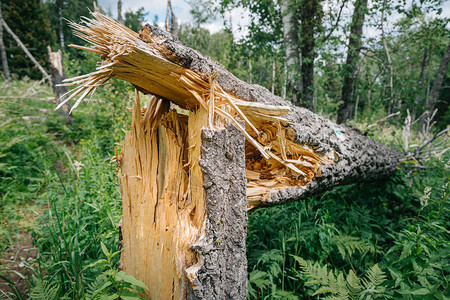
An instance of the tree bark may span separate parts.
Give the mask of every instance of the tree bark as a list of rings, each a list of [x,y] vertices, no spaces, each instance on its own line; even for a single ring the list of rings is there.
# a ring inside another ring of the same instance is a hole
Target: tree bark
[[[170,32],[175,38],[178,38],[178,32],[179,30],[178,21],[174,13],[173,14],[173,9],[171,4],[171,0],[168,0],[167,3],[166,22],[165,20],[166,26],[166,31]]]
[[[389,97],[388,114],[392,113],[394,109],[395,104],[394,93],[394,71],[391,57],[390,52],[387,45],[384,28],[384,15],[386,7],[386,0],[384,0],[383,3],[381,19],[380,26],[381,24],[382,41],[386,56],[389,69],[389,90],[390,92]],[[399,106],[401,106],[401,102],[400,101]]]
[[[450,42],[447,47],[446,51],[441,61],[431,90],[429,99],[430,99],[427,106],[432,110],[435,106],[437,102],[437,97],[438,99],[440,89],[441,89],[445,73],[447,69],[450,59]]]
[[[429,56],[429,48],[425,47],[423,57],[421,64],[420,74],[419,77],[416,90],[417,91],[414,102],[414,106],[412,111],[411,118],[412,122],[414,122],[417,113],[417,109],[420,104],[420,97],[422,92],[423,94],[423,85],[425,74],[425,70],[428,64]]]
[[[1,5],[1,0],[0,3],[0,51],[2,63],[2,68],[5,79],[5,81],[9,84],[11,80],[11,78],[8,64],[6,52],[3,40],[3,19]]]
[[[344,123],[352,118],[355,84],[358,66],[357,67],[361,46],[362,33],[364,20],[367,8],[367,0],[357,0],[355,4],[350,33],[349,42],[345,67],[345,72],[342,91],[342,99],[339,106],[338,112],[337,123],[340,124]]]
[[[283,28],[283,36],[286,53],[286,78],[287,92],[292,98],[292,103],[297,106],[301,106],[301,95],[302,90],[301,71],[301,59],[299,51],[298,36],[298,21],[296,15],[296,10],[291,0],[282,0],[280,4],[281,8]]]
[[[315,34],[318,28],[321,24],[321,18],[322,12],[320,0],[312,0],[308,1],[303,1],[300,14],[301,18],[301,33],[302,41],[301,39],[302,75],[302,97],[303,95],[302,106],[314,112],[314,61],[316,56],[315,47]]]
[[[61,49],[56,52],[52,52],[51,47],[48,45],[49,64],[51,76],[51,83],[54,94],[55,95],[56,105],[58,105],[66,99],[67,97],[68,88],[65,86],[59,86],[66,79]],[[73,124],[73,117],[70,111],[70,106],[69,102],[66,102],[59,111],[69,125]]]
[[[58,23],[59,27],[59,31],[60,43],[61,49],[64,49],[65,47],[65,43],[63,27],[63,22],[62,11],[63,1],[59,1],[57,2],[58,8],[58,13],[59,21]]]
[[[435,108],[439,94],[450,59],[450,43],[449,43],[443,57],[442,58],[431,89],[429,98],[427,96],[426,107],[427,111],[422,118],[419,124],[419,130],[423,132],[425,128],[426,119],[430,117],[432,113]]]
[[[123,19],[122,10],[122,1],[120,0],[118,0],[118,5],[117,3],[118,11],[118,22],[121,24],[125,24],[125,20]]]
[[[363,135],[360,131],[338,125],[304,108],[296,107],[260,86],[247,84],[231,74],[221,65],[198,52],[182,45],[171,34],[147,24],[138,35],[97,13],[92,13],[98,22],[74,26],[78,32],[88,34],[94,45],[91,51],[101,54],[103,68],[86,76],[73,79],[74,84],[81,84],[75,93],[84,93],[77,103],[90,93],[93,85],[99,85],[113,77],[130,81],[140,92],[155,94],[148,107],[141,109],[138,96],[133,112],[133,122],[123,144],[122,154],[115,158],[122,167],[123,239],[123,254],[122,259],[124,270],[147,284],[151,299],[181,298],[196,299],[244,299],[246,294],[245,232],[246,224],[245,209],[276,205],[298,200],[323,192],[339,185],[385,178],[394,173],[403,155],[395,150],[380,144]],[[111,37],[127,50],[118,54]],[[115,51],[114,62],[108,59],[110,51]],[[180,109],[169,109],[175,103]],[[75,46],[87,51],[87,47]]]

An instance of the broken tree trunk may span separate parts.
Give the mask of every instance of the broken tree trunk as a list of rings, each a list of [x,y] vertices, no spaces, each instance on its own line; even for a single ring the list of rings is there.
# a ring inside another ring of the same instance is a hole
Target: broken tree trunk
[[[122,265],[125,271],[148,284],[151,299],[244,299],[246,294],[246,262],[245,253],[246,209],[282,204],[314,195],[343,184],[385,178],[395,171],[401,159],[401,154],[366,137],[356,130],[337,125],[303,108],[295,107],[262,87],[245,83],[226,71],[224,67],[196,51],[182,45],[161,29],[147,25],[138,34],[99,13],[93,12],[94,20],[86,20],[84,25],[71,24],[79,37],[93,44],[91,48],[73,45],[73,47],[101,54],[102,61],[96,72],[70,79],[68,85],[78,85],[67,100],[81,94],[72,109],[99,86],[114,77],[129,81],[141,92],[155,95],[147,107],[141,108],[138,96],[133,111],[133,122],[125,138],[121,154],[115,158],[122,166],[123,239]]]
[[[66,79],[65,74],[63,61],[61,49],[55,52],[52,52],[51,48],[52,47],[48,46],[48,52],[50,68],[51,78],[51,83],[53,91],[55,96],[56,104],[57,105],[65,100],[67,96],[68,88],[65,86],[59,86]],[[60,113],[65,119],[69,125],[73,124],[73,117],[70,111],[70,106],[69,102],[66,102],[59,111]]]

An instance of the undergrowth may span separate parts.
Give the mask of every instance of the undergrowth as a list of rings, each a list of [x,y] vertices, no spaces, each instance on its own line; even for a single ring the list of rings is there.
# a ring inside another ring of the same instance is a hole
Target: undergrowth
[[[397,175],[383,182],[373,182],[340,187],[321,195],[298,202],[253,212],[249,217],[247,244],[249,263],[248,299],[303,299],[307,298],[346,299],[372,299],[379,298],[392,299],[448,299],[450,272],[450,216],[449,211],[450,173],[448,167],[450,155],[435,157],[429,161],[427,169],[410,168],[406,166],[398,171]]]
[[[145,292],[145,285],[131,276],[117,270],[118,252],[112,250],[118,245],[117,225],[121,217],[121,201],[116,165],[110,161],[124,135],[123,127],[131,118],[125,107],[132,105],[131,88],[120,82],[108,87],[98,94],[95,105],[85,106],[74,113],[75,124],[67,126],[54,109],[49,88],[36,83],[24,81],[20,82],[15,81],[2,100],[0,113],[7,118],[0,127],[0,170],[2,177],[0,184],[2,226],[0,233],[1,250],[14,246],[14,237],[20,232],[31,230],[34,244],[39,250],[37,259],[25,263],[32,276],[27,279],[32,287],[28,294],[31,299],[99,299],[103,297],[139,299]],[[1,292],[2,298],[13,299],[22,297],[12,282],[8,282],[8,272],[18,272],[5,270],[2,277],[14,292]],[[28,226],[19,226],[27,217],[23,210],[32,210],[34,217]],[[15,100],[17,95],[21,96],[20,100]]]

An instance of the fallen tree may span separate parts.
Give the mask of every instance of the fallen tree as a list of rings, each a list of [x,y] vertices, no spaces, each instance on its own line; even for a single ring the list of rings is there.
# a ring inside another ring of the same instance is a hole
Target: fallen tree
[[[70,79],[66,85],[78,85],[59,106],[80,94],[72,109],[111,78],[123,79],[133,84],[137,89],[132,124],[126,135],[120,155],[115,158],[122,166],[121,182],[123,213],[123,249],[121,261],[124,270],[148,285],[150,299],[244,299],[246,295],[246,266],[245,245],[247,210],[299,200],[347,183],[381,179],[394,173],[403,155],[393,149],[377,143],[356,130],[338,125],[305,109],[296,107],[262,87],[245,83],[226,71],[224,67],[198,52],[182,45],[161,29],[146,25],[138,34],[95,11],[92,20],[85,19],[83,25],[71,24],[78,36],[92,44],[92,47],[72,45],[73,47],[98,53],[102,59],[96,72]],[[141,109],[138,91],[154,95],[149,105]]]

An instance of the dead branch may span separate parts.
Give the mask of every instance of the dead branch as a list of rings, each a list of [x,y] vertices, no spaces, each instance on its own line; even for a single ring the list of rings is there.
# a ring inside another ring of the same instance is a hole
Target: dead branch
[[[51,78],[50,77],[45,70],[33,56],[28,50],[18,37],[10,28],[4,20],[2,19],[1,21],[5,29],[13,38],[15,40],[25,53],[35,65],[43,75],[44,77],[45,78],[51,82]]]
[[[378,124],[382,123],[387,120],[395,116],[401,115],[400,114],[399,110],[398,112],[394,113],[391,114],[367,126],[366,129],[367,130],[378,125]]]

